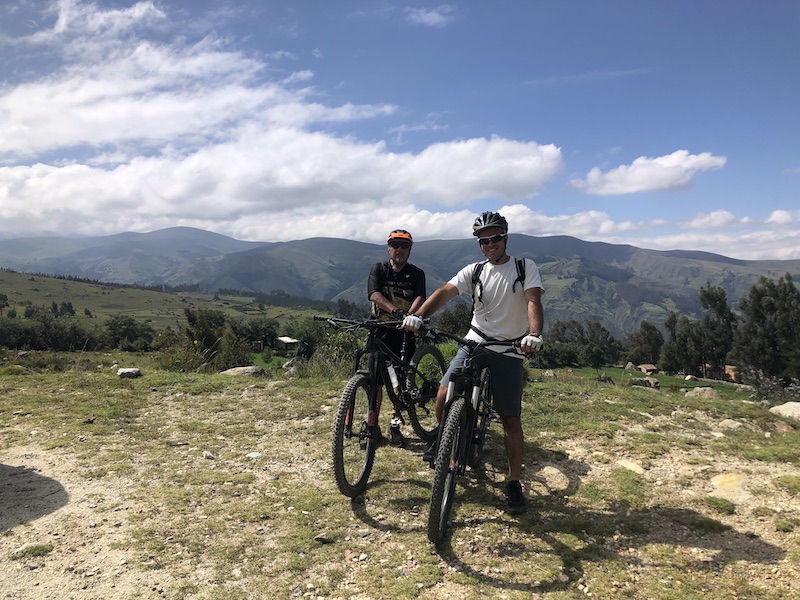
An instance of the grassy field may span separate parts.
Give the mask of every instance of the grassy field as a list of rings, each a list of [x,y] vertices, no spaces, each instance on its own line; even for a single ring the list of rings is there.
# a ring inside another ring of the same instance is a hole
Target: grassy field
[[[91,283],[0,270],[0,290],[8,297],[9,307],[3,310],[16,309],[18,315],[22,315],[27,304],[49,308],[52,304],[71,303],[79,320],[87,320],[86,310],[90,311],[92,323],[103,323],[108,317],[123,314],[149,324],[157,331],[167,326],[180,327],[185,323],[184,308],[193,308],[218,310],[233,318],[245,318],[252,316],[275,318],[281,323],[300,318],[313,316],[316,310],[309,308],[290,308],[266,305],[262,307],[257,304],[253,297],[229,296],[184,292],[179,293],[161,292],[135,288]]]
[[[124,557],[113,593],[118,598],[489,598],[660,598],[797,598],[800,555],[800,434],[796,423],[772,414],[731,385],[716,384],[717,398],[686,398],[681,380],[662,377],[660,392],[624,385],[636,373],[608,370],[616,385],[598,382],[594,371],[556,371],[553,378],[530,368],[522,413],[526,432],[525,485],[531,510],[517,518],[502,512],[504,459],[499,427],[491,426],[486,468],[459,484],[453,534],[438,553],[425,538],[425,524],[432,472],[420,459],[423,443],[410,437],[406,448],[380,447],[366,496],[350,501],[336,492],[329,456],[332,417],[345,380],[321,378],[282,380],[158,372],[144,355],[100,354],[76,357],[74,369],[61,373],[27,370],[7,362],[0,369],[0,464],[19,446],[60,466],[74,502],[79,502],[84,483],[93,528],[82,533],[32,536],[36,520],[14,523],[0,536],[0,569],[41,587],[48,573],[64,578],[62,589],[71,591],[68,565],[77,565],[76,552],[93,556],[104,535],[114,540],[112,551]],[[734,471],[750,479],[753,499],[739,502],[716,497],[708,491],[713,478]],[[100,598],[114,569],[100,565],[86,592]],[[119,379],[115,366],[140,366],[141,379]],[[22,560],[10,554],[32,537],[38,542]],[[57,514],[46,515],[48,532],[57,527]],[[728,420],[742,427],[720,428]]]

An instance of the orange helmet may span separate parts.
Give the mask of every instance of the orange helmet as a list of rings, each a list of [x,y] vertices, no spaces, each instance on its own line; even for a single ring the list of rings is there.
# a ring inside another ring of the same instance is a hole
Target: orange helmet
[[[388,235],[387,239],[387,243],[393,240],[399,240],[406,241],[413,245],[413,239],[411,235],[408,231],[401,229],[395,229]]]

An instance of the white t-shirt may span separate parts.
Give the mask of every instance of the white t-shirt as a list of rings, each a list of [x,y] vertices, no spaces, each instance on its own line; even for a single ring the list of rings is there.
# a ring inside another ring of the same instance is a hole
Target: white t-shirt
[[[490,338],[508,340],[517,339],[529,333],[526,302],[523,289],[542,288],[541,277],[537,266],[533,260],[525,258],[525,279],[524,286],[516,285],[516,291],[511,290],[518,276],[515,259],[511,257],[508,261],[501,265],[496,265],[486,262],[480,275],[483,289],[482,300],[478,300],[478,291],[474,295],[475,299],[474,312],[471,324]],[[473,263],[463,268],[448,282],[457,288],[460,294],[473,296],[472,276],[477,263]],[[471,328],[465,338],[480,341],[484,339]]]

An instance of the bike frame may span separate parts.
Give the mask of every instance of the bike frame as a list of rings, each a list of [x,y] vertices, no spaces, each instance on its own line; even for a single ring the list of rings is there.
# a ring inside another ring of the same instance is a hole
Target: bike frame
[[[495,345],[505,345],[511,347],[516,347],[517,341],[505,341],[493,340],[485,342],[477,342],[473,340],[469,340],[444,332],[436,332],[470,349],[470,355],[466,358],[463,368],[451,374],[448,382],[447,393],[440,423],[445,423],[454,401],[462,396],[465,400],[465,407],[467,412],[466,427],[464,434],[461,438],[457,455],[459,459],[455,466],[457,475],[463,475],[466,471],[468,460],[468,454],[479,415],[479,408],[482,373],[489,367],[475,368],[472,364],[474,352],[482,346]],[[440,426],[437,437],[437,447],[440,442],[443,431]]]

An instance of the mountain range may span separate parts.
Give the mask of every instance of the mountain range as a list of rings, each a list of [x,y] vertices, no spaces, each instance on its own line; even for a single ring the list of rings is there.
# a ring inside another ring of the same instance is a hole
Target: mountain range
[[[315,238],[284,242],[249,242],[194,228],[176,227],[145,233],[128,233],[88,238],[36,237],[0,240],[0,268],[35,274],[66,276],[99,281],[147,286],[196,284],[205,290],[234,289],[249,293],[283,291],[290,295],[327,300],[344,300],[366,305],[366,280],[372,263],[388,259],[385,245],[332,238]],[[699,288],[709,284],[725,288],[730,306],[736,311],[739,301],[762,276],[775,280],[788,272],[796,281],[800,275],[800,260],[746,261],[698,251],[653,251],[632,246],[583,241],[569,236],[535,237],[513,233],[509,237],[509,255],[529,257],[537,262],[543,279],[546,320],[598,321],[617,337],[637,330],[643,318],[660,328],[670,309],[697,319],[701,314]],[[410,261],[425,270],[429,294],[466,264],[483,258],[474,239],[417,241],[414,245]]]

